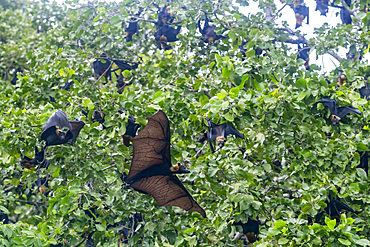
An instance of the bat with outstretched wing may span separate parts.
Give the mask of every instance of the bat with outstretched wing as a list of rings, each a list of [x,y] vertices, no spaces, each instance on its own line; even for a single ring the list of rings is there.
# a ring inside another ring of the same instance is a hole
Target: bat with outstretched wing
[[[213,140],[216,141],[216,145],[220,147],[221,148],[223,147],[227,139],[228,134],[229,135],[233,135],[242,139],[244,139],[244,135],[242,134],[232,126],[230,124],[224,123],[220,125],[218,125],[214,123],[208,118],[207,119],[209,126],[209,131],[204,135],[207,136],[211,150],[212,153],[214,153],[214,149],[211,141]]]
[[[317,103],[321,103],[325,105],[329,108],[331,115],[330,114],[330,119],[334,125],[338,124],[341,119],[348,114],[352,113],[356,114],[361,115],[361,112],[356,108],[352,106],[337,107],[335,99],[322,99],[316,102]]]
[[[184,165],[178,165],[172,166],[171,162],[170,147],[170,130],[169,121],[165,113],[160,110],[156,114],[149,118],[146,126],[133,140],[133,158],[129,173],[125,180],[128,185],[134,189],[142,193],[149,194],[156,200],[159,206],[174,206],[179,207],[187,211],[194,211],[199,212],[206,219],[206,213],[189,193],[175,174],[187,173],[189,172]]]
[[[343,210],[348,211],[354,213],[356,213],[357,212],[348,205],[340,201],[339,198],[335,198],[333,197],[329,194],[328,198],[325,201],[326,205],[325,211],[330,217],[335,218],[339,220],[341,213],[339,213]],[[320,210],[316,217],[315,222],[317,222],[320,220],[323,215],[324,211]]]

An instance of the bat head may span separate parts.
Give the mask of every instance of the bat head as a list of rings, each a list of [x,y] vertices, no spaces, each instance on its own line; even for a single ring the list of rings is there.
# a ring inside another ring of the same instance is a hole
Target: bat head
[[[171,173],[176,174],[190,173],[190,172],[186,167],[185,165],[175,165],[170,168]]]
[[[93,113],[92,117],[92,121],[95,122],[104,123],[104,121],[105,115],[103,111],[99,111],[95,110]]]
[[[197,138],[197,142],[201,142],[202,143],[207,140],[207,134],[205,133],[201,133]]]
[[[56,128],[55,132],[56,134],[60,139],[61,140],[65,140],[66,136],[66,132],[61,130],[57,128]]]
[[[24,168],[30,169],[35,167],[35,165],[34,160],[31,159],[26,156],[22,156],[24,157],[21,157],[21,166]]]
[[[335,115],[331,115],[330,117],[330,121],[331,120],[333,125],[334,125],[338,124],[341,119],[341,118]]]
[[[227,139],[226,138],[222,136],[218,136],[216,139],[216,145],[218,145],[221,149],[223,147]]]
[[[257,235],[253,232],[247,232],[245,235],[246,238],[249,243],[253,243],[256,242],[257,238]]]

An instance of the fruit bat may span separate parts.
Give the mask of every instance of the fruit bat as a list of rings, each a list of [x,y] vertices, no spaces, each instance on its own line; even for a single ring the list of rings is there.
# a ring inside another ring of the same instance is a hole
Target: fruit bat
[[[42,132],[41,137],[42,140],[46,141],[45,147],[54,145],[58,145],[63,144],[68,142],[71,143],[77,138],[80,131],[83,128],[84,124],[82,121],[77,120],[73,121],[69,121],[64,111],[58,110],[53,114],[52,114],[42,128]],[[69,130],[62,130],[63,128]]]
[[[361,168],[365,170],[366,174],[368,174],[368,161],[369,155],[367,151],[357,151],[360,155],[360,163],[357,168]]]
[[[243,57],[246,57],[246,53],[244,52],[248,51],[243,47],[249,42],[245,41],[242,41],[242,43],[239,47],[241,54],[242,52]],[[254,52],[255,50],[255,55],[258,56],[259,56],[263,53],[263,49],[259,48],[260,47],[253,46]]]
[[[126,42],[128,42],[132,41],[133,37],[134,34],[139,35],[139,26],[137,18],[133,17],[132,17],[129,22],[129,23],[128,27],[125,27],[126,37]]]
[[[157,4],[153,3],[153,5],[157,7],[158,11],[157,10],[158,15],[158,19],[156,23],[155,24],[159,27],[161,27],[167,24],[171,24],[173,22],[174,18],[173,14],[170,13],[170,6],[166,5],[163,7],[159,7]]]
[[[316,0],[316,7],[315,11],[319,11],[320,13],[320,15],[326,16],[326,15],[328,12],[329,0]]]
[[[167,50],[172,49],[172,46],[169,45],[165,42],[174,42],[179,40],[177,37],[177,36],[181,29],[181,26],[177,26],[177,28],[176,29],[166,24],[167,25],[163,25],[155,34],[155,39],[157,43],[158,48],[161,49]]]
[[[246,238],[249,243],[253,243],[257,241],[259,233],[259,227],[260,223],[257,216],[257,220],[254,220],[250,218],[249,217],[247,223],[237,222],[236,221],[235,225],[239,225],[241,226],[243,230],[243,234],[244,234]]]
[[[307,16],[307,24],[309,24],[309,7],[304,6],[302,5],[298,5],[298,6],[294,8],[294,11],[296,20],[296,24],[295,28],[302,26],[303,19],[304,20]]]
[[[340,11],[340,16],[342,23],[343,24],[348,25],[352,23],[351,13],[343,6]],[[349,8],[351,5],[351,0],[345,0],[345,2]]]
[[[100,122],[98,123],[103,124],[105,120],[105,113],[102,111],[94,110],[93,114],[92,115],[92,121],[95,122]]]
[[[18,76],[18,72],[21,73],[24,71],[19,67],[15,70],[13,78],[11,81],[11,84],[14,85],[15,85],[18,79],[17,74]]]
[[[205,133],[201,133],[197,138],[197,142],[203,143],[208,139],[207,136],[207,132]]]
[[[123,60],[115,59],[113,59],[113,61],[118,67],[121,71],[122,73],[125,70],[133,70],[138,68],[139,63],[130,62]],[[133,64],[131,65],[130,63],[131,63]]]
[[[95,75],[99,77],[100,76],[105,76],[106,80],[107,83],[109,79],[110,81],[111,79],[111,69],[112,61],[109,60],[107,55],[104,53],[102,53],[101,57],[103,58],[101,59],[97,59],[97,60],[93,62],[93,67]],[[103,61],[105,62],[102,62]]]
[[[165,113],[161,110],[149,118],[146,126],[133,140],[133,157],[132,162],[128,176],[124,178],[127,185],[126,188],[130,187],[142,193],[149,194],[156,200],[159,206],[174,206],[179,207],[187,211],[194,211],[198,212],[206,219],[206,213],[189,193],[175,174],[190,173],[184,165],[178,165],[172,166],[171,162],[170,145],[170,130],[169,121]]]
[[[297,60],[299,59],[303,59],[305,61],[304,65],[307,71],[308,70],[310,69],[309,64],[309,57],[308,52],[310,51],[310,47],[307,47],[307,45],[304,45],[302,48],[299,43],[298,46],[298,51]]]
[[[369,86],[367,82],[365,82],[365,86],[359,89],[359,91],[361,98],[365,99],[369,101],[370,97],[369,98],[370,94],[370,90]]]
[[[140,124],[136,124],[135,121],[136,121],[135,117],[131,115],[131,116],[128,117],[128,122],[126,126],[126,131],[124,135],[122,137],[122,141],[125,146],[130,146],[130,143],[135,136],[137,131],[141,126]]]
[[[140,222],[144,222],[144,218],[141,213],[135,213],[134,215],[129,217],[129,221],[127,225],[126,222],[122,221],[120,225],[124,227],[119,231],[120,235],[120,237],[118,240],[118,246],[121,247],[125,246],[125,244],[128,244],[128,239],[133,237],[134,236],[138,233],[137,229],[139,221]]]
[[[354,210],[346,204],[340,201],[338,197],[337,198],[337,199],[333,197],[329,194],[328,198],[325,201],[326,205],[325,211],[330,217],[335,218],[338,220],[340,219],[340,211],[345,210],[354,213],[356,213],[356,211]],[[315,222],[318,222],[321,218],[325,212],[320,209],[315,219]]]
[[[210,26],[209,24],[210,20],[209,20],[207,15],[205,12],[205,23],[203,29],[201,28],[200,21],[201,21],[199,18],[198,23],[199,30],[202,35],[201,40],[206,43],[212,43],[212,42],[222,38],[224,38],[225,37],[221,35],[217,35],[215,32],[215,26]]]
[[[228,134],[229,135],[234,135],[239,138],[244,139],[244,135],[243,135],[237,130],[232,126],[226,123],[219,125],[214,124],[208,117],[207,119],[209,126],[209,130],[206,134],[211,150],[212,153],[214,153],[214,149],[211,141],[214,140],[216,141],[216,145],[222,148],[227,139]]]
[[[31,159],[29,157],[25,156],[21,156],[21,166],[24,168],[30,169],[36,167],[38,164],[40,168],[48,168],[50,164],[48,160],[45,159],[45,150],[42,146],[40,152],[37,147],[36,145],[35,147],[35,158]]]
[[[344,83],[345,82],[347,81],[347,78],[345,74],[344,75],[342,71],[339,71],[338,74],[339,74],[338,77],[338,81],[337,85],[340,86],[342,86]]]
[[[352,106],[346,106],[337,108],[335,99],[323,99],[316,102],[317,103],[321,103],[325,105],[329,108],[331,114],[330,116],[330,120],[331,120],[333,125],[334,125],[338,124],[341,119],[348,114],[352,113],[356,114],[361,115],[361,112],[356,108]]]

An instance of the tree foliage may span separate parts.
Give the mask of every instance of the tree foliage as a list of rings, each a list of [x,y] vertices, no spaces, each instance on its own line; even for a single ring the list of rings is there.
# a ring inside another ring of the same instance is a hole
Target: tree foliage
[[[159,29],[150,20],[157,21],[157,10],[152,1],[90,2],[86,4],[73,0],[61,5],[47,1],[18,3],[4,1],[0,13],[0,99],[0,212],[9,216],[9,224],[0,224],[0,246],[78,246],[91,232],[96,246],[116,246],[123,224],[139,211],[145,219],[137,227],[138,234],[128,240],[129,246],[242,246],[242,241],[234,236],[242,230],[233,223],[258,218],[261,222],[258,246],[370,246],[370,213],[369,178],[365,171],[358,167],[361,158],[357,151],[368,151],[370,108],[367,100],[360,98],[359,90],[370,77],[368,61],[357,59],[368,52],[370,14],[361,11],[370,1],[356,1],[350,7],[355,13],[352,26],[339,24],[332,29],[326,24],[316,30],[315,37],[305,42],[319,55],[337,51],[340,46],[351,50],[355,57],[341,59],[339,68],[327,74],[322,74],[318,65],[310,64],[310,70],[305,70],[302,60],[296,60],[297,53],[286,41],[304,38],[301,32],[294,32],[287,27],[279,28],[262,13],[246,16],[239,12],[239,5],[246,6],[248,1],[193,1],[156,2],[161,7],[169,3],[176,22],[181,21],[182,29],[171,50],[158,50],[153,34]],[[129,170],[132,148],[124,146],[120,137],[125,133],[128,116],[134,115],[143,128],[148,118],[161,108],[170,118],[172,164],[185,162],[191,173],[182,177],[186,188],[206,211],[208,218],[204,219],[197,213],[171,207],[159,207],[151,196],[124,189],[120,176]],[[86,123],[75,144],[49,147],[45,156],[51,163],[47,169],[23,169],[20,164],[21,155],[33,157],[34,145],[40,146],[41,127],[58,108],[64,110],[70,120],[78,118]],[[123,72],[130,83],[121,94],[117,92],[115,74],[107,84],[104,78],[94,78],[92,63],[104,52],[111,58],[140,62],[138,69]],[[229,137],[224,147],[211,154],[209,147],[196,142],[196,137],[209,128],[205,116],[216,123],[231,122],[244,136],[245,140]],[[339,221],[328,216],[318,224],[311,221],[325,205],[329,192],[350,205],[358,214],[343,212]],[[336,99],[339,106],[351,105],[362,111],[362,116],[350,115],[336,127],[330,123],[328,109],[315,101],[328,97]],[[228,36],[211,44],[202,43],[197,25],[199,19],[204,19],[203,11],[207,11],[217,34]],[[131,42],[126,42],[124,27],[140,8],[144,10],[139,18],[140,32]],[[104,125],[90,121],[94,110],[103,110],[106,115]],[[46,193],[39,193],[36,174],[49,180]],[[348,81],[341,86],[336,85],[339,69],[347,76]],[[260,1],[260,8],[277,11],[272,1]],[[248,41],[244,58],[239,49],[242,41]],[[69,81],[75,82],[69,91],[59,89]],[[266,56],[254,54],[256,46],[265,51]],[[18,78],[15,85],[10,84],[14,74]],[[81,109],[89,113],[87,117],[81,113]],[[21,68],[23,72],[16,74],[16,68]],[[117,111],[125,108],[123,115]]]

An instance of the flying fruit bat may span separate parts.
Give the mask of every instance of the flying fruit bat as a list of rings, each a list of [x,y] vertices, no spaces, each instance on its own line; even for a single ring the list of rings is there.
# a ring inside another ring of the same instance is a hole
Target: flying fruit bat
[[[214,149],[212,144],[212,140],[216,141],[216,145],[222,148],[227,139],[228,134],[229,135],[233,135],[242,139],[244,139],[244,135],[243,135],[231,125],[226,123],[219,125],[214,124],[209,118],[206,118],[208,122],[209,126],[209,131],[206,132],[206,136],[207,136],[210,147],[212,153],[214,153]]]
[[[322,99],[316,102],[317,103],[321,103],[325,105],[329,108],[331,114],[330,116],[330,120],[331,120],[333,125],[334,125],[338,124],[341,119],[348,114],[352,113],[356,114],[361,115],[361,112],[356,108],[352,106],[346,106],[337,108],[335,99]]]
[[[136,124],[135,121],[136,121],[135,117],[131,115],[131,116],[128,117],[128,122],[126,126],[126,131],[124,135],[122,137],[122,141],[125,146],[129,147],[132,140],[136,135],[137,130],[142,126],[140,124]]]
[[[340,201],[338,197],[336,198],[333,197],[329,194],[328,198],[325,201],[326,205],[325,211],[329,216],[338,220],[340,219],[340,212],[343,210],[348,211],[354,213],[356,213],[356,211],[346,204]],[[315,219],[315,222],[318,222],[321,218],[325,212],[320,209]]]
[[[170,144],[170,130],[169,121],[165,113],[161,110],[149,118],[146,126],[133,140],[133,157],[132,162],[128,176],[123,178],[127,185],[126,188],[130,187],[142,193],[149,194],[156,200],[159,206],[174,206],[179,207],[187,211],[194,211],[198,212],[206,219],[206,213],[189,193],[175,174],[190,173],[184,165],[177,165],[173,166],[171,163]]]
[[[244,234],[248,242],[249,243],[253,243],[257,241],[259,233],[259,227],[260,223],[257,217],[257,220],[254,220],[250,218],[249,217],[247,223],[237,222],[236,221],[235,225],[239,225],[241,226],[243,230],[243,234]]]

